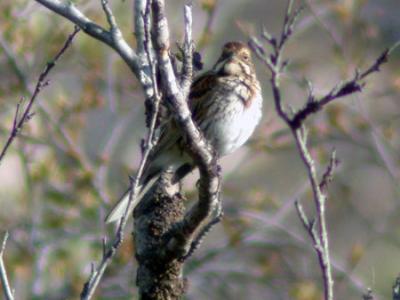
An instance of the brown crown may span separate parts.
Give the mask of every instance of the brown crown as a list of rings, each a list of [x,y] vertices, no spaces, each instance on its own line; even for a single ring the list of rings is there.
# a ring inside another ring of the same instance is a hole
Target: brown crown
[[[245,43],[236,41],[232,41],[227,43],[226,43],[223,48],[223,51],[232,52],[237,52],[242,49],[248,49],[247,45]]]

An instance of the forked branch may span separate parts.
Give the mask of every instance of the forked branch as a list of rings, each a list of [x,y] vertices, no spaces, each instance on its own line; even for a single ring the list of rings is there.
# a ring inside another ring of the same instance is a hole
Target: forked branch
[[[269,55],[260,40],[252,36],[249,44],[256,55],[264,64],[271,73],[271,83],[275,106],[277,113],[285,122],[292,132],[300,156],[306,168],[313,195],[316,213],[311,222],[306,215],[300,203],[296,200],[296,208],[300,219],[312,241],[318,258],[323,279],[325,300],[333,300],[333,280],[329,250],[329,243],[325,212],[327,195],[327,185],[332,179],[337,163],[335,151],[332,152],[330,162],[321,179],[318,178],[316,164],[307,145],[308,132],[304,122],[309,116],[319,111],[326,105],[335,100],[361,91],[365,84],[363,80],[373,73],[379,71],[381,65],[387,61],[390,54],[398,44],[384,51],[364,72],[356,71],[353,77],[341,83],[337,84],[325,95],[318,97],[314,95],[312,84],[309,82],[309,93],[303,107],[297,110],[285,108],[280,87],[280,76],[285,70],[289,63],[283,59],[283,51],[289,39],[294,32],[296,21],[301,11],[301,7],[293,11],[294,0],[290,0],[287,7],[283,25],[280,35],[276,37],[264,30],[260,38],[273,49]]]
[[[44,87],[46,87],[49,83],[47,77],[50,72],[54,67],[59,59],[65,52],[72,42],[74,38],[80,29],[76,26],[74,30],[68,37],[66,41],[63,46],[51,61],[47,63],[46,67],[41,74],[40,74],[33,93],[26,105],[23,109],[21,108],[24,104],[23,99],[18,103],[16,109],[11,130],[8,138],[0,153],[0,165],[9,148],[18,134],[22,129],[25,124],[32,118],[34,114],[32,110],[33,105],[37,97]]]
[[[183,51],[183,65],[180,72],[176,72],[171,61],[170,44],[168,23],[165,14],[165,1],[161,0],[148,1],[144,0],[135,0],[135,30],[137,49],[133,50],[126,42],[123,37],[107,0],[100,0],[110,29],[106,30],[92,21],[77,9],[75,5],[69,2],[65,4],[58,0],[35,0],[43,5],[73,22],[91,36],[110,46],[117,51],[133,72],[143,87],[147,101],[153,108],[149,117],[149,130],[143,146],[144,151],[137,176],[131,179],[130,203],[108,248],[104,239],[103,260],[96,266],[92,263],[92,271],[85,285],[81,295],[81,299],[91,299],[106,269],[122,242],[124,231],[131,207],[132,198],[137,194],[141,174],[149,153],[152,148],[159,103],[163,100],[170,109],[177,124],[188,144],[187,151],[200,169],[199,199],[196,205],[184,216],[182,221],[172,225],[159,246],[152,250],[159,252],[150,254],[157,256],[161,261],[164,257],[169,261],[177,261],[189,251],[195,233],[218,206],[220,183],[218,162],[213,151],[192,119],[187,100],[192,79],[193,68],[192,63],[193,52],[192,31],[192,20],[191,5],[186,5],[184,10],[185,28],[185,37]],[[145,232],[141,232],[145,239],[152,240]],[[182,261],[177,268],[182,269]]]

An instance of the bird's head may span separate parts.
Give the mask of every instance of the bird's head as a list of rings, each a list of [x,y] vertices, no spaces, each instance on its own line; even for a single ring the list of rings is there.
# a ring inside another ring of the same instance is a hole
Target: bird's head
[[[241,42],[233,41],[234,42],[229,42],[224,45],[222,52],[214,68],[218,73],[229,76],[239,76],[246,75],[248,76],[254,73],[254,67],[251,56],[251,51],[247,45]]]

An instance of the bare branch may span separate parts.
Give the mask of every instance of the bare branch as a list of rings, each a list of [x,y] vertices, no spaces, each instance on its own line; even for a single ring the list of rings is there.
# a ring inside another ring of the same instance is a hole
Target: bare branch
[[[395,49],[396,50],[400,45],[400,41],[397,41],[394,45],[384,51],[376,60],[367,70],[360,74],[360,79],[364,79],[372,73],[377,72],[379,72],[382,65],[388,61],[389,57]]]
[[[2,289],[6,300],[14,300],[14,293],[11,289],[8,279],[6,270],[5,265],[3,259],[3,257],[7,241],[9,234],[6,230],[3,240],[0,251],[0,280],[2,284]]]
[[[146,63],[150,73],[150,77],[151,87],[148,88],[152,90],[151,97],[146,99],[145,103],[146,113],[146,125],[151,128],[152,119],[156,108],[158,112],[158,108],[159,107],[155,108],[155,98],[159,104],[161,95],[157,85],[157,79],[156,62],[153,51],[153,45],[151,37],[151,5],[150,1],[147,1],[145,9],[141,16],[143,27],[143,36],[141,39],[143,44],[140,48],[144,49],[145,58],[144,60]],[[158,119],[154,119],[155,122]]]
[[[193,51],[192,28],[192,5],[185,5],[184,8],[185,31],[184,48],[183,65],[182,70],[181,81],[181,85],[186,96],[189,92],[192,81],[193,71],[193,63],[192,65],[193,57]]]
[[[146,164],[151,151],[155,145],[154,140],[155,132],[157,123],[157,119],[161,100],[161,96],[157,85],[156,72],[156,68],[152,61],[151,55],[151,51],[152,47],[150,33],[150,10],[146,8],[145,15],[142,16],[144,20],[145,29],[145,33],[144,46],[147,58],[150,64],[151,75],[153,86],[154,95],[153,98],[153,108],[147,136],[146,141],[143,148],[143,152],[140,164],[135,178],[131,179],[131,183],[129,199],[127,207],[123,217],[122,216],[121,222],[118,228],[118,232],[123,233],[127,221],[134,208],[133,198],[135,199],[139,191],[139,184]]]
[[[306,230],[313,241],[315,250],[318,257],[323,277],[325,300],[333,300],[333,282],[330,259],[327,229],[325,214],[326,190],[327,184],[331,181],[337,162],[335,152],[332,152],[331,160],[320,181],[318,179],[315,163],[307,146],[307,131],[305,127],[304,122],[308,116],[319,111],[327,104],[336,99],[361,91],[364,85],[363,80],[372,73],[379,71],[381,65],[387,61],[389,55],[398,45],[398,44],[387,50],[364,72],[356,72],[353,78],[337,85],[327,94],[319,98],[315,97],[312,83],[308,83],[309,89],[309,93],[306,101],[304,107],[297,111],[284,109],[282,99],[279,80],[281,74],[289,62],[282,60],[282,53],[285,45],[294,31],[295,24],[301,10],[301,7],[292,13],[294,0],[289,0],[286,12],[283,27],[280,36],[277,38],[268,33],[264,28],[262,37],[272,49],[272,53],[268,55],[264,48],[257,38],[252,37],[249,44],[256,55],[264,64],[271,73],[271,83],[275,106],[277,113],[285,122],[291,130],[299,153],[302,160],[305,165],[312,190],[316,211],[316,220],[309,222],[300,204],[296,201],[296,208],[299,216]]]
[[[223,212],[221,200],[219,196],[217,197],[218,201],[217,206],[215,209],[215,216],[204,226],[193,240],[190,245],[190,247],[186,254],[179,258],[179,261],[183,262],[185,261],[192,256],[194,252],[198,249],[206,235],[211,231],[212,227],[219,223],[222,219],[224,214]]]
[[[154,63],[155,59],[154,54],[152,49],[150,52],[150,56],[146,53],[145,46],[145,23],[144,25],[145,18],[142,16],[146,16],[146,21],[151,22],[150,11],[146,12],[146,11],[150,5],[150,0],[135,0],[134,11],[135,33],[137,49],[137,55],[138,59],[141,69],[137,76],[141,83],[146,97],[145,103],[148,107],[151,103],[154,93],[152,79],[151,63],[155,64]]]
[[[191,118],[191,113],[185,98],[189,95],[182,93],[178,84],[177,79],[174,73],[171,61],[169,57],[169,51],[170,47],[168,25],[165,15],[164,8],[164,0],[155,0],[153,3],[154,20],[156,36],[155,43],[155,48],[158,59],[160,71],[163,79],[162,85],[166,93],[166,97],[168,102],[174,110],[177,117],[178,124],[180,125],[181,129],[189,138],[189,149],[192,155],[195,156],[196,160],[200,165],[200,169],[205,168],[212,162],[213,158],[211,147],[203,137],[200,131]]]
[[[310,223],[304,211],[302,206],[298,200],[295,201],[295,206],[300,219],[303,225],[308,232],[310,229]]]
[[[327,229],[325,215],[325,208],[326,196],[322,193],[316,171],[315,164],[307,147],[307,131],[302,121],[294,127],[291,115],[297,113],[292,111],[287,112],[283,109],[282,100],[279,82],[280,74],[284,69],[288,62],[282,61],[282,53],[286,43],[293,32],[295,22],[301,9],[292,14],[293,0],[289,0],[282,31],[279,38],[264,34],[266,42],[272,47],[273,53],[267,58],[264,50],[260,43],[255,42],[249,43],[256,54],[267,66],[271,73],[271,83],[276,111],[280,117],[284,120],[291,130],[300,156],[306,168],[313,195],[316,211],[316,221],[309,222],[300,204],[296,201],[296,208],[300,218],[309,235],[313,239],[314,248],[317,254],[323,279],[325,300],[333,300],[333,282],[330,259]],[[307,103],[313,103],[308,100]]]
[[[263,48],[260,42],[254,37],[251,38],[249,45],[256,55],[264,64],[268,68],[271,73],[271,83],[275,106],[278,114],[286,123],[290,123],[291,120],[289,114],[285,110],[282,105],[282,99],[280,89],[280,84],[279,80],[280,74],[280,64],[279,66],[281,52],[278,50],[283,48],[284,44],[281,44],[280,49],[278,46],[275,38],[270,37],[270,36],[265,34],[266,30],[263,35],[274,49],[274,53],[269,56],[266,55],[266,52]],[[283,40],[283,37],[280,38]]]
[[[21,117],[19,117],[19,114],[21,102],[17,104],[16,112],[14,117],[13,124],[9,137],[0,154],[0,165],[8,149],[23,127],[30,119],[34,115],[31,111],[33,105],[37,97],[43,88],[48,85],[47,77],[49,73],[53,68],[58,60],[64,53],[71,44],[75,36],[80,30],[78,27],[75,27],[74,32],[68,36],[66,41],[63,46],[55,56],[52,61],[48,62],[43,72],[39,76],[36,86],[32,95],[28,103],[23,112]]]
[[[79,146],[71,138],[69,134],[58,120],[55,120],[46,108],[44,104],[40,102],[35,102],[36,110],[41,117],[48,123],[49,135],[48,141],[61,151],[75,153],[74,158],[86,172],[90,173],[94,172],[93,166]],[[14,71],[25,91],[31,95],[33,94],[34,90],[30,88],[26,77],[21,66],[20,65],[21,57],[16,57],[11,48],[4,39],[0,35],[0,47],[2,47]],[[98,194],[103,201],[108,202],[103,187],[96,182],[92,180],[90,181],[94,188],[94,192]],[[26,99],[22,98],[17,106],[21,106]],[[58,138],[62,141],[62,143],[58,142]],[[23,136],[23,133],[19,134]],[[102,172],[96,173],[101,174]]]
[[[317,98],[310,93],[309,96],[309,100],[304,107],[299,110],[292,119],[291,122],[293,127],[297,127],[312,114],[313,114],[321,110],[324,106],[333,101],[340,98],[359,92],[361,92],[365,84],[363,80],[373,73],[380,71],[381,65],[387,62],[390,54],[400,45],[400,41],[393,46],[383,51],[383,52],[365,71],[361,73],[356,71],[354,77],[338,84],[333,87],[327,94],[319,98]]]
[[[134,12],[135,30],[135,34],[137,45],[137,54],[138,56],[147,60],[147,56],[145,52],[145,46],[144,42],[145,36],[145,28],[143,15],[144,17],[146,14],[146,10],[147,8],[150,4],[148,0],[135,0],[134,3]]]
[[[187,137],[188,148],[187,150],[196,163],[200,171],[199,192],[199,200],[189,211],[182,222],[176,226],[171,234],[172,237],[183,234],[188,238],[177,241],[173,238],[169,244],[169,250],[174,253],[177,248],[186,248],[187,244],[192,238],[194,232],[207,217],[211,215],[218,202],[218,198],[220,186],[219,168],[211,146],[203,137],[201,133],[191,118],[191,114],[186,99],[188,95],[181,90],[178,84],[169,55],[170,48],[168,22],[165,16],[165,4],[163,0],[154,0],[152,4],[153,6],[153,29],[155,33],[155,49],[162,80],[162,84],[167,102],[173,110],[176,121],[180,129]],[[186,37],[191,37],[188,33]]]
[[[210,215],[219,190],[219,178],[215,168],[209,166],[215,163],[208,145],[191,119],[191,114],[186,101],[187,96],[189,91],[183,92],[172,66],[169,55],[169,37],[168,26],[164,11],[164,1],[154,1],[150,10],[149,1],[136,1],[135,13],[141,13],[135,17],[137,39],[144,44],[138,45],[140,61],[144,63],[140,73],[139,78],[145,90],[146,96],[154,108],[151,112],[151,118],[148,135],[143,145],[143,153],[139,169],[135,178],[131,178],[131,185],[129,195],[129,203],[124,215],[121,219],[115,236],[108,250],[103,250],[103,256],[101,261],[91,274],[81,294],[81,299],[90,299],[99,283],[106,268],[122,242],[124,229],[133,206],[133,200],[137,195],[141,176],[149,154],[154,144],[154,134],[159,105],[162,95],[169,102],[177,118],[177,122],[188,136],[190,147],[189,151],[199,163],[203,172],[199,204],[188,213],[188,217],[183,226],[177,226],[181,231],[172,231],[171,237],[175,238],[178,234],[186,233],[183,245],[178,244],[180,250],[191,243],[193,231],[201,224],[204,219]],[[187,29],[186,40],[190,40],[191,29]],[[150,27],[151,11],[153,15],[153,32]],[[157,79],[157,70],[161,75],[161,87]],[[190,12],[186,10],[186,19],[190,18]],[[186,66],[189,74],[191,82],[190,66]],[[154,52],[157,57],[157,62],[152,58]],[[145,86],[149,81],[152,86]],[[187,26],[192,25],[189,19]],[[210,181],[210,173],[214,176]],[[151,92],[146,94],[146,89]],[[175,250],[175,255],[180,252]],[[187,49],[191,50],[191,44]],[[170,253],[174,251],[163,251]],[[217,184],[215,189],[215,180]]]
[[[116,22],[115,18],[113,14],[110,6],[108,0],[101,0],[102,6],[106,16],[108,24],[110,25],[110,32],[114,40],[119,38],[122,37],[122,34]]]
[[[331,153],[331,156],[328,167],[326,169],[323,175],[319,186],[320,186],[321,191],[325,191],[328,185],[333,179],[333,175],[338,164],[339,163],[336,157],[336,152],[334,149]]]
[[[75,23],[87,33],[115,49],[129,66],[138,78],[144,89],[146,97],[146,101],[150,101],[153,107],[148,135],[144,143],[143,153],[137,176],[131,179],[130,197],[129,204],[120,222],[115,235],[107,250],[103,240],[103,256],[99,264],[92,266],[92,271],[81,293],[81,299],[91,299],[105,271],[123,240],[124,229],[133,205],[132,201],[139,191],[139,182],[150,151],[154,145],[154,134],[160,100],[165,100],[170,107],[176,119],[176,123],[186,138],[189,153],[200,169],[199,202],[187,213],[182,222],[172,227],[165,242],[167,255],[174,253],[176,261],[180,249],[187,249],[193,239],[194,233],[213,212],[218,203],[220,186],[219,168],[216,155],[192,119],[187,100],[192,79],[192,60],[193,48],[191,26],[192,22],[191,7],[185,6],[185,27],[184,60],[181,79],[175,72],[170,57],[170,46],[168,24],[165,15],[165,2],[161,0],[146,1],[142,0],[135,0],[135,32],[137,40],[137,54],[128,46],[121,35],[107,0],[101,2],[110,27],[110,32],[94,23],[84,15],[72,4],[64,4],[57,0],[36,0],[38,2]],[[184,237],[181,243],[174,243],[178,235]],[[153,28],[150,28],[151,20]]]
[[[131,215],[134,208],[134,200],[137,196],[139,192],[140,181],[150,153],[155,145],[154,140],[154,135],[156,128],[157,119],[161,98],[157,85],[156,76],[156,69],[152,62],[151,54],[152,44],[151,46],[150,27],[150,11],[146,7],[143,16],[142,14],[144,29],[143,47],[147,56],[146,61],[150,63],[151,77],[151,81],[153,84],[153,91],[154,91],[152,104],[153,108],[151,112],[151,117],[148,134],[143,149],[144,149],[136,177],[130,179],[129,198],[127,207],[120,221],[114,238],[108,250],[103,238],[103,254],[102,259],[97,268],[93,271],[85,284],[81,294],[81,299],[91,299],[103,275],[105,270],[110,263],[120,245],[122,244],[125,230],[129,216]]]
[[[35,0],[52,11],[66,18],[75,24],[87,34],[115,49],[135,74],[139,75],[140,68],[136,54],[120,34],[115,34],[120,31],[112,28],[111,32],[106,30],[91,20],[86,16],[70,1],[64,3],[58,0]],[[113,23],[113,27],[117,28],[111,16],[107,15],[108,21]]]
[[[283,48],[288,40],[292,34],[297,20],[299,16],[303,9],[301,5],[293,14],[292,12],[294,1],[295,0],[289,0],[288,3],[284,20],[282,34],[279,43],[278,42],[277,48],[278,52],[282,52]],[[277,58],[279,57],[278,55]]]

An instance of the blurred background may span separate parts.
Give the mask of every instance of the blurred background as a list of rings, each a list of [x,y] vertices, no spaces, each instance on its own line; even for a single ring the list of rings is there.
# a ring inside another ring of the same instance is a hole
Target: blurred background
[[[129,174],[134,174],[139,161],[139,141],[145,135],[143,95],[132,73],[111,49],[81,32],[50,75],[51,83],[40,95],[34,106],[35,113],[0,165],[0,230],[11,232],[4,259],[17,299],[76,299],[90,271],[90,263],[101,258],[101,238],[114,230],[102,222],[110,207],[127,187]],[[289,131],[275,113],[266,69],[255,60],[264,95],[264,117],[251,141],[239,151],[223,159],[223,190],[224,220],[211,231],[203,244],[186,265],[185,274],[189,280],[187,299],[282,299],[313,300],[322,299],[321,275],[316,255],[295,211],[294,201],[299,198],[310,216],[314,214],[312,199],[304,167],[296,151]],[[334,180],[330,185],[327,214],[336,299],[361,299],[367,287],[371,287],[377,299],[390,299],[392,283],[400,271],[400,98],[400,48],[380,72],[371,76],[363,93],[336,101],[308,121],[312,154],[321,173],[329,160],[329,152],[335,147],[340,164]],[[399,0],[301,0],[305,10],[285,53],[292,63],[282,80],[285,102],[297,107],[304,103],[307,89],[306,79],[313,81],[316,95],[321,95],[338,82],[353,75],[356,68],[367,68],[383,50],[400,39]],[[6,142],[18,101],[23,97],[28,98],[42,69],[60,48],[74,26],[31,0],[9,1],[0,2],[0,149]],[[263,25],[272,33],[280,32],[286,0],[203,0],[194,2],[194,38],[207,70],[214,63],[223,44],[231,40],[247,41],[248,34],[259,34]],[[127,238],[99,286],[96,299],[131,299],[136,293],[132,242]],[[112,7],[126,39],[134,46],[132,22],[132,1],[113,1]],[[173,41],[182,41],[182,0],[168,0],[167,7]],[[92,19],[107,27],[100,1],[73,1]],[[185,181],[185,195],[195,200],[195,173]]]

